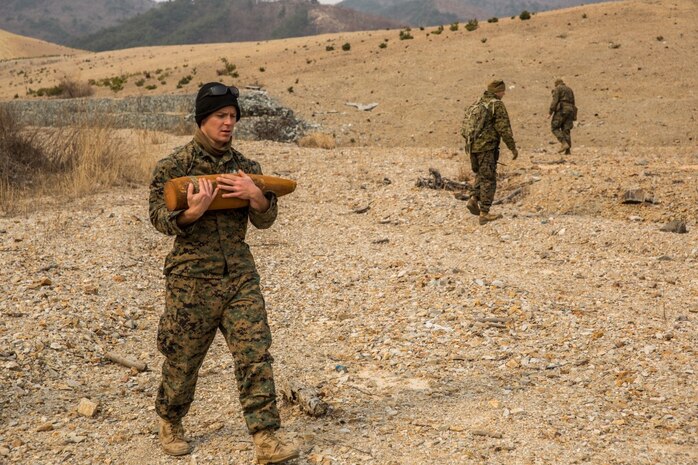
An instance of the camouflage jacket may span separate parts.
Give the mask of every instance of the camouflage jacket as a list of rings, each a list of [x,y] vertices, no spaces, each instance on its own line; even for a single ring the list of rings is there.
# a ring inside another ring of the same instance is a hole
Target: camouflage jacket
[[[551,115],[564,109],[575,110],[575,100],[573,90],[564,84],[559,84],[552,90],[552,101],[550,105],[549,114]]]
[[[486,91],[479,101],[487,103],[493,102],[487,106],[493,110],[493,117],[488,120],[477,138],[473,143],[472,152],[477,153],[493,150],[499,147],[501,138],[510,150],[514,151],[516,147],[507,110],[503,102],[493,93]]]
[[[276,195],[266,194],[270,201],[270,208],[264,213],[256,212],[248,207],[235,209],[208,211],[193,223],[182,227],[177,225],[177,216],[184,210],[168,211],[164,201],[164,185],[167,180],[178,177],[235,172],[239,169],[249,174],[262,174],[260,166],[257,162],[248,159],[232,148],[220,157],[214,157],[206,152],[193,140],[186,145],[177,149],[169,156],[159,161],[154,170],[150,186],[149,209],[150,220],[156,229],[164,234],[176,236],[173,247],[165,260],[164,273],[201,278],[214,278],[226,274],[237,276],[248,273],[256,273],[256,267],[251,253],[245,241],[248,219],[256,227],[262,229],[270,227],[276,219],[277,213]]]

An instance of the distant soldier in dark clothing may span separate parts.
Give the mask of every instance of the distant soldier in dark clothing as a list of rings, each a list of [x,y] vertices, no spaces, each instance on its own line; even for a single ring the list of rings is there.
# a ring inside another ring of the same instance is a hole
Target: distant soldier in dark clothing
[[[573,127],[573,123],[576,119],[577,115],[577,109],[575,105],[575,98],[572,89],[565,84],[562,79],[555,80],[555,87],[552,91],[552,100],[549,111],[549,116],[551,119],[551,128],[552,132],[561,144],[560,153],[571,154],[571,130]]]
[[[244,418],[255,445],[257,460],[259,464],[280,463],[299,456],[296,447],[279,439],[274,433],[280,426],[270,352],[271,334],[254,259],[245,240],[248,222],[260,229],[269,228],[277,217],[277,201],[274,194],[264,194],[247,174],[262,174],[259,163],[245,157],[231,146],[233,128],[241,116],[238,100],[238,89],[214,82],[202,85],[197,96],[195,118],[198,128],[193,140],[159,162],[154,171],[150,187],[149,213],[151,222],[159,232],[177,237],[165,261],[166,289],[165,310],[161,317],[157,337],[158,348],[165,357],[155,407],[160,419],[160,444],[168,455],[184,455],[193,451],[181,422],[193,401],[199,370],[216,333],[220,330],[235,361],[235,376]],[[167,211],[163,193],[166,180],[184,176],[192,178],[187,194],[188,207],[183,210]],[[237,198],[249,201],[249,207],[212,211],[207,208],[221,190],[224,198]],[[219,174],[215,186],[202,175]]]
[[[506,90],[505,82],[497,79],[488,85],[487,89],[476,105],[482,106],[483,110],[476,134],[472,136],[473,141],[468,141],[467,135],[469,122],[464,119],[462,132],[469,147],[472,170],[476,175],[476,180],[471,192],[471,196],[466,206],[471,213],[479,216],[479,223],[483,225],[502,217],[490,213],[496,190],[496,172],[500,149],[500,140],[503,140],[513,155],[514,160],[519,156],[514,139],[508,114],[502,99]]]

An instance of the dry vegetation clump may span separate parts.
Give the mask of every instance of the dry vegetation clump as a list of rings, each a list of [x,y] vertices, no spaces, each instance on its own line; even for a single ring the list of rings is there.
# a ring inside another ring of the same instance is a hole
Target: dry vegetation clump
[[[336,148],[336,141],[334,137],[330,134],[318,133],[313,133],[305,136],[298,140],[298,144],[300,147],[311,148],[315,148],[332,149]]]
[[[138,150],[123,141],[118,132],[108,124],[94,126],[95,117],[89,117],[79,126],[47,129],[22,126],[10,110],[0,109],[0,211],[7,214],[31,209],[31,200],[40,197],[54,199],[71,198],[94,192],[109,187],[147,180],[153,166],[152,160],[138,156]]]
[[[58,86],[61,90],[61,97],[66,98],[75,98],[86,97],[90,96],[94,94],[94,89],[86,82],[80,82],[66,77],[66,78],[61,79]]]
[[[5,108],[0,108],[0,209],[5,210],[26,192],[35,185],[37,180],[41,178],[37,173],[58,172],[64,169],[58,161],[48,153],[38,139],[36,132],[23,131],[21,126],[12,112]]]

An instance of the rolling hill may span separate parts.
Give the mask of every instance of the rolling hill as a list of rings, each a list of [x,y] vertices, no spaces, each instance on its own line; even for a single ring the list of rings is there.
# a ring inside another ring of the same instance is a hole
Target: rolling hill
[[[119,25],[76,40],[72,43],[78,47],[96,51],[111,50],[142,46],[254,41],[304,36],[335,32],[378,29],[397,26],[401,23],[355,11],[327,5],[321,5],[314,0],[283,0],[271,2],[253,2],[249,0],[200,0],[194,3],[189,0],[173,0],[162,4],[158,8],[128,20]]]
[[[3,0],[0,4],[0,29],[22,35],[41,39],[63,45],[71,45],[77,37],[86,35],[114,25],[126,19],[149,10],[158,4],[151,0]]]
[[[72,55],[80,51],[59,45],[32,38],[22,36],[5,31],[0,30],[0,60],[8,60],[22,58],[62,55]]]

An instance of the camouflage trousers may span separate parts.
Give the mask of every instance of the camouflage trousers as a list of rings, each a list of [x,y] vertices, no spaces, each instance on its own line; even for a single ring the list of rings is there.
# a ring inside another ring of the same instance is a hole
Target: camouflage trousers
[[[560,143],[566,142],[570,147],[572,146],[571,139],[571,131],[573,127],[574,114],[571,110],[567,112],[566,110],[555,112],[551,120],[551,130]]]
[[[228,276],[218,279],[205,279],[171,275],[167,276],[166,307],[160,319],[157,337],[158,350],[166,357],[162,367],[162,376],[156,399],[156,411],[159,416],[170,421],[177,421],[187,414],[193,400],[199,371],[207,352],[219,328],[235,361],[235,373],[241,406],[248,429],[251,434],[264,429],[276,429],[280,427],[270,353],[271,335],[258,275],[248,274],[241,277]]]
[[[471,159],[471,165],[476,177],[475,183],[470,194],[478,200],[480,210],[485,213],[489,212],[493,202],[496,190],[496,169],[499,156],[499,148],[482,152],[473,153],[470,155]]]

